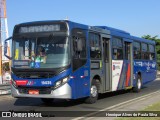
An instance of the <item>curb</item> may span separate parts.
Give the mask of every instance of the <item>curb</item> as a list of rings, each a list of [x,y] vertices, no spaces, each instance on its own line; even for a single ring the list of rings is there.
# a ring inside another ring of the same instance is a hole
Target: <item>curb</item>
[[[10,84],[0,84],[0,87],[6,86],[10,86]]]
[[[11,94],[11,90],[0,90],[0,96],[3,95],[7,95]]]
[[[3,95],[7,95],[11,94],[11,91],[10,84],[0,84],[0,96]]]

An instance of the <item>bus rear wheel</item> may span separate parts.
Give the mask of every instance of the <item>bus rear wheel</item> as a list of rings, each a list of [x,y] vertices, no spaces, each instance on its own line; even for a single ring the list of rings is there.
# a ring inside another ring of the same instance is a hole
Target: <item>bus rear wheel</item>
[[[92,104],[96,102],[98,98],[98,82],[94,81],[91,86],[90,91],[90,96],[85,99],[85,103]]]
[[[52,104],[54,100],[53,98],[41,98],[42,102],[44,102],[46,104]]]
[[[138,92],[136,93],[140,92],[142,86],[141,77],[139,75],[136,81],[136,85],[137,86],[133,87],[133,92]]]

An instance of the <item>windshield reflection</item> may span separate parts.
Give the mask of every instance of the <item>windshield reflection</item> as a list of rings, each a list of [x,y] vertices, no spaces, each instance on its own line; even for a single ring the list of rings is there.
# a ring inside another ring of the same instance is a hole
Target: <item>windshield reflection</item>
[[[51,36],[47,37],[31,38],[15,39],[13,45],[14,46],[13,53],[14,56],[13,67],[26,68],[54,68],[63,67],[69,64],[69,44],[68,37],[60,36]]]

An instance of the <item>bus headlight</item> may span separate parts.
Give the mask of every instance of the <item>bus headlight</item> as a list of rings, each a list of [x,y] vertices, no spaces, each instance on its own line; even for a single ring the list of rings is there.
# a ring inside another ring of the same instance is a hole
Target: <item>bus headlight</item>
[[[56,87],[60,86],[62,81],[57,81],[55,85],[55,87]]]
[[[56,88],[64,84],[68,81],[68,77],[66,77],[56,82],[54,88]]]
[[[62,83],[66,83],[68,81],[68,77],[67,77],[63,79],[62,78]]]

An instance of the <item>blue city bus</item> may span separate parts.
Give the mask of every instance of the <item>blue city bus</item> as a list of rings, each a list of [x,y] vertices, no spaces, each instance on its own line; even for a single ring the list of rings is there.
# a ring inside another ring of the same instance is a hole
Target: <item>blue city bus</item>
[[[11,90],[12,96],[18,98],[22,97],[41,98],[42,102],[48,103],[53,102],[54,99],[74,99],[85,98],[85,103],[94,103],[97,101],[99,93],[103,93],[133,88],[134,92],[139,92],[142,86],[147,83],[156,79],[156,74],[157,70],[156,63],[155,42],[141,38],[135,37],[124,31],[104,26],[90,26],[81,24],[66,20],[58,20],[56,21],[45,21],[31,22],[19,24],[14,27],[13,36],[9,38],[5,41],[5,55],[12,60],[11,72],[12,72]],[[12,40],[12,56],[7,56],[7,41]]]

